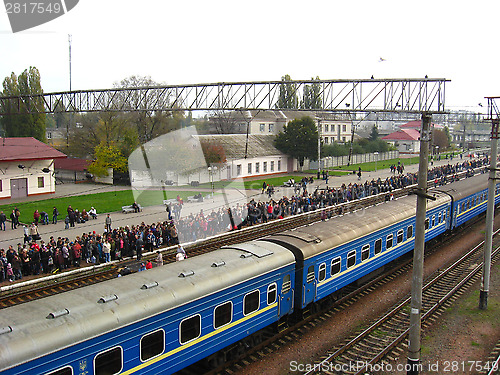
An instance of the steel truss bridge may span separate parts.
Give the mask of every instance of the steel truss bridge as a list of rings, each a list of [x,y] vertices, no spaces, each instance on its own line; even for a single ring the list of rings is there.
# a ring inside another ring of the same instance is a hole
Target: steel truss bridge
[[[175,85],[58,92],[27,96],[0,97],[0,115],[27,113],[84,112],[96,112],[107,111],[116,112],[139,111],[191,111],[270,110],[298,110],[334,112],[428,113],[445,113],[445,83],[450,80],[425,78],[426,79],[389,79],[274,81]],[[306,97],[315,104],[311,107],[303,104]]]

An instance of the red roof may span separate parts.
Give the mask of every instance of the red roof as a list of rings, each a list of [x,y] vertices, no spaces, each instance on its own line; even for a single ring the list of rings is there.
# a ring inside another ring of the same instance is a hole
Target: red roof
[[[86,171],[88,167],[91,163],[92,161],[90,160],[74,158],[67,158],[65,159],[56,159],[54,163],[54,168],[57,170],[61,170],[82,171]]]
[[[54,159],[67,157],[65,154],[42,142],[32,137],[17,137],[13,138],[0,138],[0,161],[14,161],[35,160]]]
[[[390,134],[382,138],[383,139],[385,140],[396,141],[402,140],[417,141],[420,139],[420,133],[416,129],[410,128],[406,128],[408,129],[402,129],[399,131]]]

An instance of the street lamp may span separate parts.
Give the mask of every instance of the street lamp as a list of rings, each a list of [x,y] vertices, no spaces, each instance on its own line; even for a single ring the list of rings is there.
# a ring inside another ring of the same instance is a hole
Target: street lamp
[[[211,193],[212,199],[214,196],[214,179],[213,174],[217,169],[217,167],[216,166],[212,167],[210,166],[208,167],[209,177],[209,181],[211,185]]]
[[[375,172],[377,172],[377,163],[379,152],[374,152],[375,158]]]

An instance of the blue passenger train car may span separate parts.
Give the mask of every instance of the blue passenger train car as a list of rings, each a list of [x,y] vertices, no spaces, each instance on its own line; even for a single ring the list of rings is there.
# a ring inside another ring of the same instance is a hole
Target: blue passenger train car
[[[414,248],[414,236],[416,205],[416,196],[410,196],[351,213],[322,222],[316,223],[268,237],[266,240],[284,246],[293,252],[297,260],[296,291],[295,305],[297,309],[303,309],[311,303],[316,302],[378,269]],[[445,232],[448,228],[451,199],[446,194],[435,192],[436,200],[428,203],[426,226],[426,240],[429,240]]]
[[[63,375],[78,374],[170,374],[237,342],[267,326],[278,322],[281,317],[292,312],[293,306],[294,258],[290,251],[268,243],[251,242],[241,244],[175,263],[53,296],[4,309],[0,315],[0,370],[4,375],[39,374]]]
[[[487,182],[488,178],[488,174],[483,174],[477,176],[458,181],[452,184],[441,187],[438,190],[445,192],[453,198],[452,207],[453,217],[452,228],[455,228],[466,223],[473,218],[486,211],[487,206],[488,190]],[[496,184],[495,193],[495,204],[500,203],[500,184]]]

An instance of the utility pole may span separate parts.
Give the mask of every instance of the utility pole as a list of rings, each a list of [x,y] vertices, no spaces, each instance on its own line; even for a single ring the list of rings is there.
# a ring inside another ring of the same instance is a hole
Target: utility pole
[[[317,178],[319,179],[321,176],[321,135],[322,131],[321,124],[321,118],[317,118],[318,138],[318,167]]]
[[[71,92],[72,88],[72,78],[71,53],[71,49],[72,35],[68,33],[69,53],[69,89]],[[66,126],[67,130],[66,133],[67,149],[69,149],[69,132],[70,124],[72,121],[72,114],[70,114],[70,118],[69,121]]]
[[[420,153],[418,179],[416,216],[415,235],[415,243],[413,259],[413,269],[411,295],[411,303],[408,354],[407,361],[408,366],[407,375],[415,375],[419,374],[420,358],[421,315],[422,301],[423,270],[425,241],[425,226],[427,199],[436,199],[427,194],[427,180],[429,149],[429,145],[431,137],[430,126],[432,116],[427,113],[422,113],[422,124],[420,138]]]
[[[479,303],[479,307],[482,311],[487,309],[487,304],[490,280],[491,258],[494,214],[495,204],[495,189],[497,166],[497,143],[499,135],[499,120],[498,111],[496,111],[496,119],[494,112],[495,112],[494,107],[496,108],[494,101],[495,97],[490,97],[488,100],[488,107],[489,117],[492,121],[491,142],[491,148],[489,174],[488,185],[488,196],[486,218],[485,240],[484,255],[483,269]]]

